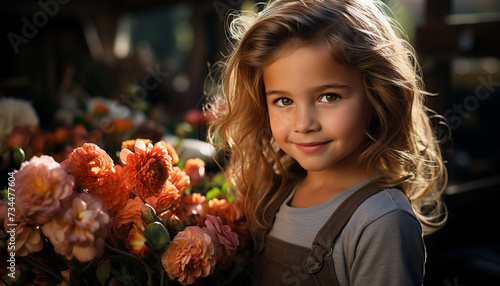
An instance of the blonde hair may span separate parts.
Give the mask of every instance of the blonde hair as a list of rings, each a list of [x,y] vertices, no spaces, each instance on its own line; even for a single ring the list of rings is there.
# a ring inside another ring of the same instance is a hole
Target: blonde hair
[[[236,192],[244,199],[245,211],[252,231],[260,241],[264,234],[271,228],[275,214],[280,204],[306,172],[290,157],[279,148],[271,134],[262,76],[263,69],[283,53],[292,49],[314,44],[326,45],[330,50],[334,60],[357,71],[363,80],[368,99],[372,106],[374,115],[366,134],[366,144],[360,158],[368,173],[377,179],[372,180],[375,184],[387,187],[399,186],[408,197],[427,234],[443,225],[447,217],[441,194],[446,185],[447,175],[438,141],[434,136],[430,118],[431,111],[423,104],[426,95],[413,49],[390,20],[380,3],[372,1],[352,0],[305,0],[301,1],[279,0],[267,5],[263,11],[252,16],[248,14],[236,15],[230,26],[230,40],[234,48],[223,63],[219,85],[223,90],[212,89],[208,107],[218,115],[209,130],[209,138],[224,151],[229,159],[228,175]]]

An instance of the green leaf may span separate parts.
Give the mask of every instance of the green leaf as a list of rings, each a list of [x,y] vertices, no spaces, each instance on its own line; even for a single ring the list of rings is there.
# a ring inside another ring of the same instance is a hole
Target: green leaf
[[[224,183],[225,179],[225,177],[223,173],[220,173],[214,177],[212,182],[216,185],[220,185]]]
[[[96,271],[96,276],[100,283],[104,285],[104,284],[108,278],[109,278],[112,267],[112,264],[110,260],[108,259],[105,260],[105,261],[100,264]]]
[[[207,192],[205,196],[207,201],[208,201],[219,196],[223,194],[222,190],[220,188],[216,187],[213,188]]]

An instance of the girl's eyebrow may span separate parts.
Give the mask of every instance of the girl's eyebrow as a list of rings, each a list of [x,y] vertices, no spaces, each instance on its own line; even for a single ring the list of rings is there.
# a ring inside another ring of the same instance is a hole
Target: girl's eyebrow
[[[347,89],[351,88],[351,86],[343,84],[335,83],[331,83],[333,84],[327,84],[312,88],[310,90],[311,93],[325,91],[323,90],[330,89]],[[288,91],[282,90],[267,90],[266,92],[266,96],[275,95],[288,95],[289,93]]]

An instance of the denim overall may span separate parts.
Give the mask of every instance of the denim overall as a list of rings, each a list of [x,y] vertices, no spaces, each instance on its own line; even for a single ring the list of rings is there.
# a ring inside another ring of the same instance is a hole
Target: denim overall
[[[253,278],[252,285],[269,285],[273,286],[284,285],[298,285],[302,286],[309,285],[338,285],[332,257],[334,242],[357,208],[368,198],[384,189],[369,183],[361,188],[345,199],[320,230],[312,243],[312,248],[308,248],[292,244],[267,235],[265,245],[264,251],[258,256],[255,267],[255,277]]]

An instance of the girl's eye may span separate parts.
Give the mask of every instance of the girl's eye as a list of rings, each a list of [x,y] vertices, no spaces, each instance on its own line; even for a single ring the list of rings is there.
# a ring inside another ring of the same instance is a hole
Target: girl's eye
[[[291,99],[287,98],[280,98],[276,100],[275,103],[277,106],[284,107],[291,105],[294,102]]]
[[[328,103],[333,103],[337,101],[341,98],[339,94],[333,93],[322,94],[319,101],[321,102]]]

